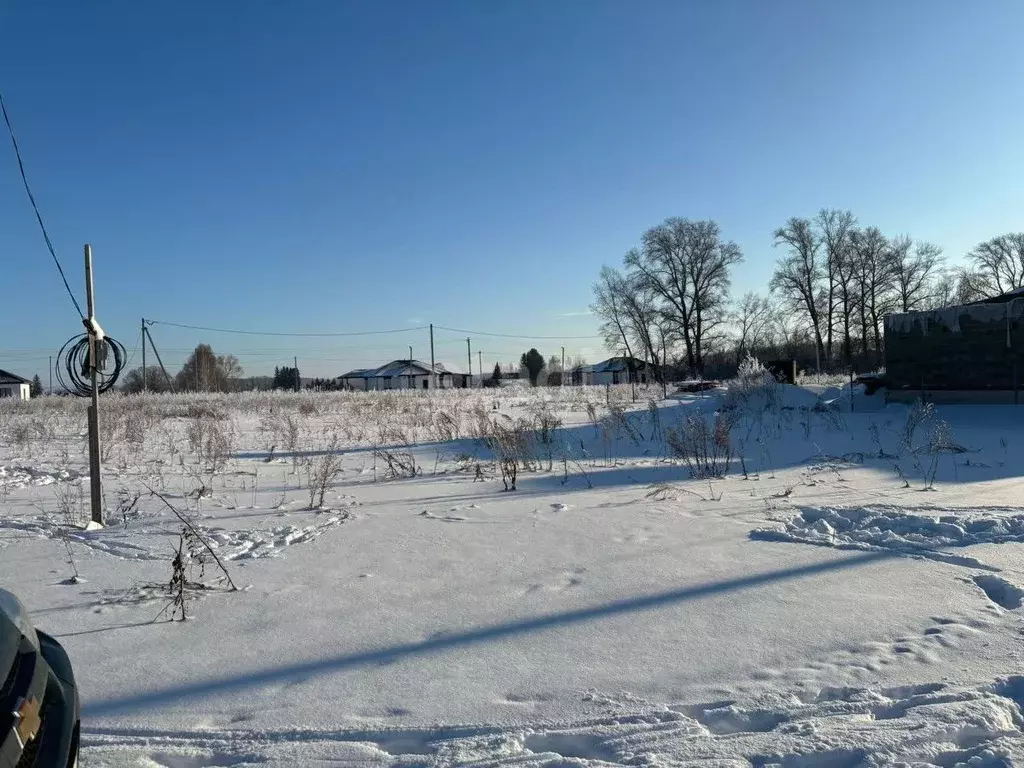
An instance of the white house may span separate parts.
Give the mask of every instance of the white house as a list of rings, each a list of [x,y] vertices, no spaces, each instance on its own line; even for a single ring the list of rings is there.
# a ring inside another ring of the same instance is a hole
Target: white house
[[[21,400],[26,400],[30,399],[31,392],[30,388],[31,382],[28,380],[16,375],[0,369],[0,398],[13,398]]]
[[[469,375],[448,371],[442,363],[436,363],[434,369],[435,376],[431,375],[430,365],[416,360],[396,360],[374,369],[357,369],[345,374],[341,378],[344,385],[350,389],[369,390],[427,389],[435,386],[433,381],[436,376],[436,388],[465,387],[469,385]]]
[[[589,384],[598,385],[628,383],[632,381],[639,383],[646,383],[654,380],[653,373],[653,367],[643,360],[624,356],[614,357],[594,365],[578,366],[571,371],[571,380],[574,385]]]

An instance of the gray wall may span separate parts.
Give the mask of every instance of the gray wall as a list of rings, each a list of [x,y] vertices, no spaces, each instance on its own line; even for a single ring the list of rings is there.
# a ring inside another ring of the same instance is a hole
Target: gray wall
[[[1007,304],[970,305],[923,312],[890,315],[885,318],[885,344],[886,374],[891,389],[1010,390],[1020,388],[1024,374],[1024,324],[1021,320],[1024,302],[1018,301],[1011,307],[1010,322],[1011,347],[1007,348]]]

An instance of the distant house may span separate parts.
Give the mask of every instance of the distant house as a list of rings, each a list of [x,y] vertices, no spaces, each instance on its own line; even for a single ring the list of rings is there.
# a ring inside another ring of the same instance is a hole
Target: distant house
[[[340,377],[341,384],[344,389],[367,390],[371,388],[369,382],[373,377],[376,369],[356,369],[345,374]]]
[[[31,395],[31,382],[27,379],[21,377],[0,369],[0,399],[5,398],[12,398],[22,400],[29,400]]]
[[[430,365],[416,360],[396,360],[374,369],[356,369],[340,377],[345,388],[367,390],[429,389],[435,386],[442,389],[469,387],[472,376],[447,370],[443,364],[436,363],[432,374]]]
[[[645,361],[626,356],[612,358],[593,365],[576,366],[571,372],[571,383],[575,385],[584,385],[593,384],[598,385],[628,383],[632,381],[643,384],[654,380],[654,366],[650,365]]]

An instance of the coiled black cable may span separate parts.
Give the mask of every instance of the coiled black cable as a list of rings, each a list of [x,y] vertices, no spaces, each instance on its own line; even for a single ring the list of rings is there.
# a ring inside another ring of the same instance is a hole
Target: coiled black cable
[[[58,381],[65,390],[82,397],[92,396],[91,377],[89,363],[89,335],[85,333],[71,338],[60,350],[55,368]],[[114,386],[125,366],[127,357],[124,345],[107,335],[98,345],[98,354],[99,361],[97,376],[100,393],[106,392]]]

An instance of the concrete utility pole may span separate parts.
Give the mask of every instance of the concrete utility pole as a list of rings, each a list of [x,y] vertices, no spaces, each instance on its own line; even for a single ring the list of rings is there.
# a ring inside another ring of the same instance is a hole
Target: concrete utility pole
[[[434,341],[433,326],[431,322],[429,327],[430,333],[431,366],[431,388],[437,389],[437,384],[436,369],[434,347]]]
[[[471,345],[470,338],[467,337],[466,341],[467,345],[468,371],[469,379],[470,379],[469,383],[471,384],[472,374]]]
[[[561,348],[562,357],[561,368],[561,376],[560,378],[561,386],[565,386],[565,349],[563,345]]]
[[[483,382],[484,380],[482,370],[482,350],[478,350],[478,367],[480,379],[480,386],[483,387]]]
[[[299,373],[297,362],[297,356],[294,356],[293,359],[295,375],[295,392],[299,392],[301,388]]]
[[[142,390],[144,394],[147,390],[146,355],[145,321],[144,316],[141,320],[141,331],[142,353]]]
[[[53,394],[53,364],[52,355],[49,358],[49,394]]]
[[[91,246],[87,243],[84,247],[85,274],[87,301],[89,348],[89,364],[91,379],[91,403],[88,409],[88,429],[90,481],[91,520],[96,523],[102,525],[103,521],[98,406],[99,389],[97,368],[99,347],[100,342],[97,338],[95,319],[95,309]]]

